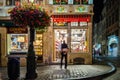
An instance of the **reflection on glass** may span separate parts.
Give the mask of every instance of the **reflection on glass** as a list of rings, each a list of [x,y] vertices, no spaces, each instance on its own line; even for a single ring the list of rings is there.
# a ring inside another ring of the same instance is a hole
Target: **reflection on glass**
[[[87,29],[72,29],[71,32],[71,52],[76,53],[82,52],[86,52],[87,50],[87,36],[86,38],[87,34],[86,36]]]

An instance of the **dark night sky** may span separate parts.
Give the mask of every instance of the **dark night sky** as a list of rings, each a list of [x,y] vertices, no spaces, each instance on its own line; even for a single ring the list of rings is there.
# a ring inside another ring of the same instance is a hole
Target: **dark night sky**
[[[100,17],[103,6],[103,0],[94,0],[94,14],[93,19],[94,23],[98,23],[100,21]]]

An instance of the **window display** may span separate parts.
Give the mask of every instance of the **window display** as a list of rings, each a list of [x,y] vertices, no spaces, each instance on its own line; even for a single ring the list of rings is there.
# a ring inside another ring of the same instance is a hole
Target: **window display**
[[[36,34],[36,38],[34,44],[35,55],[36,54],[38,56],[42,55],[43,51],[43,43],[42,45],[43,38],[42,34]]]
[[[60,57],[61,45],[64,40],[65,40],[66,44],[67,42],[67,30],[65,29],[55,29],[54,32],[55,38],[55,42],[54,46],[55,44],[55,49],[56,59],[58,59],[59,61]]]
[[[71,32],[71,52],[76,53],[82,52],[86,52],[87,50],[87,33],[86,35],[87,29],[72,29]]]
[[[28,50],[28,35],[26,34],[8,34],[8,53],[12,53],[11,54],[15,52],[15,53],[20,52],[27,52]]]

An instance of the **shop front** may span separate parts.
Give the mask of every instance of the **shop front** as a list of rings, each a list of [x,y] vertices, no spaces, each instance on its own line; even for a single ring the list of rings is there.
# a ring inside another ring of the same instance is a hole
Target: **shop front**
[[[24,27],[25,28],[21,27],[11,27],[13,28],[9,27],[11,28],[7,28],[7,53],[8,57],[12,57],[10,56],[15,57],[20,57],[21,59],[21,65],[25,65],[26,63],[26,59],[28,51],[28,45],[29,41],[28,28]],[[34,48],[35,54],[37,57],[37,62],[43,62],[43,41],[42,43],[43,39],[43,36],[41,32],[42,31],[36,30],[36,32],[34,44]]]
[[[27,28],[17,27],[8,27],[7,30],[7,52],[8,58],[11,57],[16,57],[20,58],[20,61],[21,65],[24,65],[22,66],[26,65],[26,55],[28,51],[28,29]]]
[[[80,58],[84,59],[84,64],[91,64],[92,60],[92,56],[90,50],[91,52],[90,48],[91,44],[90,40],[91,42],[90,36],[92,35],[90,34],[92,27],[91,29],[92,25],[90,19],[90,15],[53,15],[52,18],[53,22],[54,42],[53,41],[54,47],[54,52],[53,57],[54,59],[52,60],[59,62],[60,60],[60,48],[61,48],[60,46],[63,40],[67,43],[69,47],[68,60],[69,63],[74,63],[74,61],[76,58]]]

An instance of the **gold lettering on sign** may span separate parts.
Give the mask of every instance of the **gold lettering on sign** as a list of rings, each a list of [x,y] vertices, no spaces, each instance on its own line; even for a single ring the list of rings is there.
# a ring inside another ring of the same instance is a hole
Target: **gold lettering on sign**
[[[27,28],[8,28],[8,33],[27,33]]]

